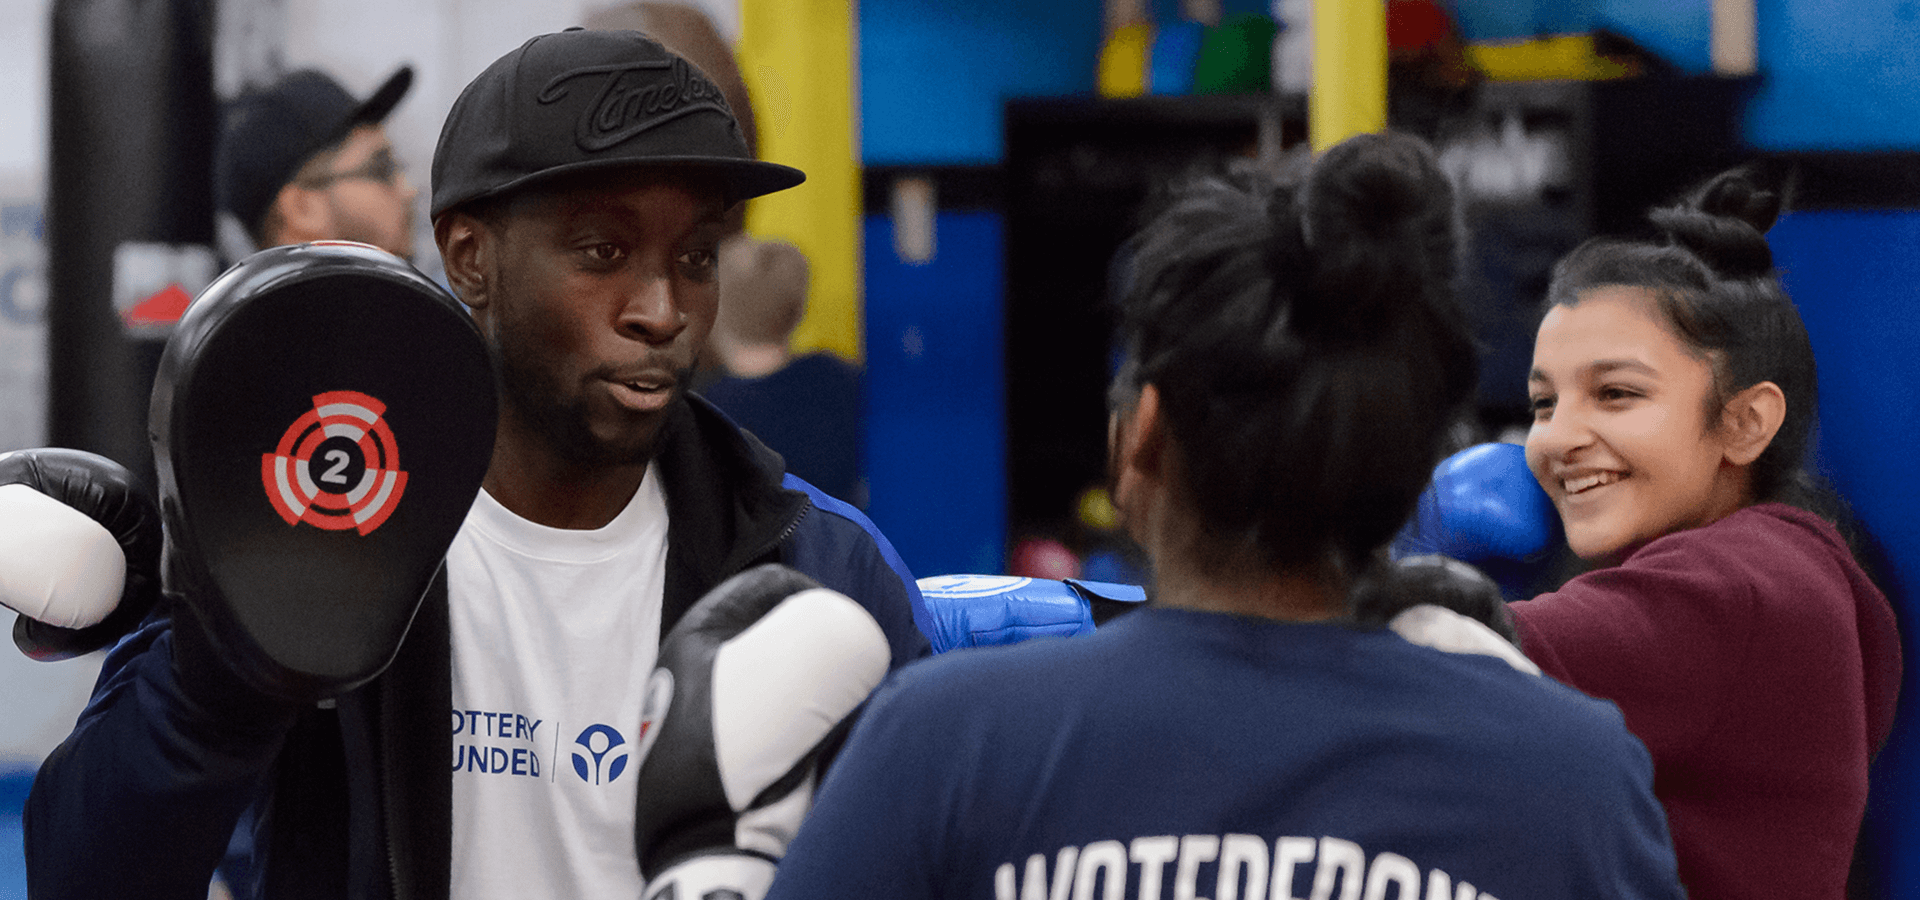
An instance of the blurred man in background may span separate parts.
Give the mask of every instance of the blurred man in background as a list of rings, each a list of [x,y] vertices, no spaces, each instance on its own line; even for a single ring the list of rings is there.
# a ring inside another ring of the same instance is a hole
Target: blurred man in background
[[[407,259],[412,259],[414,202],[417,194],[398,161],[382,123],[412,85],[412,68],[402,66],[365,100],[357,100],[330,76],[312,69],[294,72],[269,85],[243,93],[225,108],[215,163],[215,187],[217,208],[236,217],[256,249],[325,239],[352,240],[373,245]]]

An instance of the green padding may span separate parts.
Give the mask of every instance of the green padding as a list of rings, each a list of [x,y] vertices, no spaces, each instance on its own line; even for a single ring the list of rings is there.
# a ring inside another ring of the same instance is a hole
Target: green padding
[[[1204,36],[1195,67],[1193,91],[1199,94],[1216,94],[1262,92],[1270,90],[1272,47],[1279,26],[1272,19],[1254,13],[1241,13],[1227,16],[1219,26],[1209,29]]]

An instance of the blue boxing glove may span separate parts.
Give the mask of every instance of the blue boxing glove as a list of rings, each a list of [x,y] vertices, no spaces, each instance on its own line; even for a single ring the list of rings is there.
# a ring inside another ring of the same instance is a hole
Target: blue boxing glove
[[[1004,645],[1044,636],[1067,637],[1095,630],[1095,605],[1137,604],[1146,598],[1143,587],[1071,579],[1065,581],[1009,576],[979,575],[946,575],[923,578],[917,581],[934,625],[934,633],[928,635],[935,654],[963,647]]]
[[[1514,444],[1491,443],[1474,446],[1448,457],[1435,470],[1432,480],[1419,498],[1415,513],[1389,545],[1389,555],[1396,561],[1424,555],[1438,555],[1473,564],[1492,577],[1507,600],[1525,599],[1548,587],[1556,559],[1551,550],[1562,545],[1559,515],[1527,466],[1523,447]]]
[[[1420,496],[1416,511],[1388,548],[1393,559],[1436,554],[1471,563],[1493,559],[1517,561],[1535,559],[1557,544],[1560,521],[1549,499],[1528,468],[1521,445],[1490,443],[1474,446],[1450,456],[1437,466],[1430,483]]]

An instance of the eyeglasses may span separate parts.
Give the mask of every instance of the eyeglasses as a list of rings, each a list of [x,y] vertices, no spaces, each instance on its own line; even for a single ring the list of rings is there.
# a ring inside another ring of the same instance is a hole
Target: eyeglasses
[[[296,182],[301,186],[315,189],[325,187],[337,181],[360,179],[390,185],[404,172],[404,166],[387,151],[383,150],[378,152],[359,167],[344,171],[327,173]]]

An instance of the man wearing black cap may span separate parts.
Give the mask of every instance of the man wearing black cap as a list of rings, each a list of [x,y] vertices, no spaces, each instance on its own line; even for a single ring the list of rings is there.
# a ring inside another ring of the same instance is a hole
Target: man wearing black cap
[[[413,204],[417,194],[400,166],[382,123],[411,86],[412,69],[402,66],[364,101],[356,100],[332,78],[311,68],[294,72],[267,86],[245,92],[227,106],[216,154],[215,187],[219,209],[234,215],[258,249],[331,238],[369,243],[405,258],[412,258]]]
[[[432,213],[449,283],[471,312],[495,359],[501,414],[484,486],[392,665],[371,682],[313,709],[247,693],[241,677],[214,696],[198,695],[165,659],[171,641],[127,639],[107,661],[83,723],[41,770],[25,817],[30,886],[35,898],[186,897],[202,890],[242,810],[253,811],[256,884],[233,885],[236,896],[390,898],[643,897],[758,896],[810,800],[814,756],[883,672],[927,653],[919,591],[891,547],[859,512],[784,472],[780,458],[685,388],[717,307],[715,250],[732,204],[802,182],[800,171],[753,160],[720,91],[696,68],[638,32],[572,30],[532,39],[479,74],[452,107],[434,156]],[[740,616],[715,645],[687,652],[689,625],[713,624],[768,562],[781,563],[850,598],[833,616]],[[145,752],[83,735],[137,720]],[[859,648],[770,680],[812,645]]]

